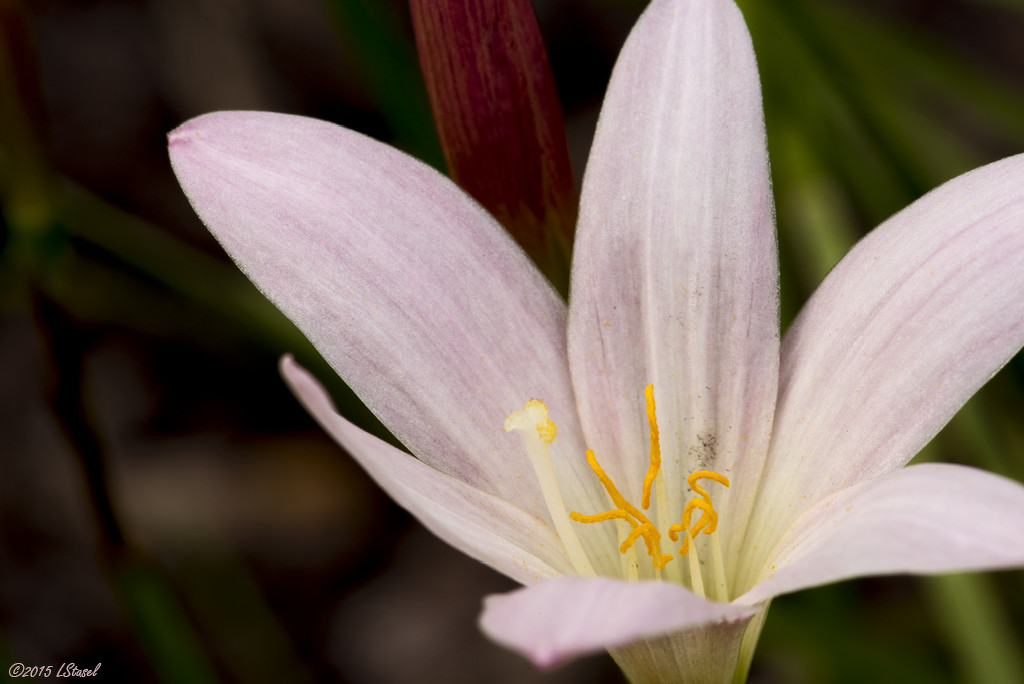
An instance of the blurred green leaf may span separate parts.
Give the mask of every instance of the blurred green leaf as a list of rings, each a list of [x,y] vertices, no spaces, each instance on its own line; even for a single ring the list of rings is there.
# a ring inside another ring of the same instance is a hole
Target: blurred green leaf
[[[215,669],[205,653],[186,616],[182,613],[179,602],[163,577],[153,566],[139,558],[124,560],[114,573],[117,590],[153,667],[164,684],[211,684],[218,681]]]
[[[1024,657],[1020,648],[1020,643],[1000,606],[1000,600],[990,576],[983,574],[959,574],[921,578],[936,615],[936,626],[956,660],[961,680],[991,684],[1014,684],[1024,681]]]

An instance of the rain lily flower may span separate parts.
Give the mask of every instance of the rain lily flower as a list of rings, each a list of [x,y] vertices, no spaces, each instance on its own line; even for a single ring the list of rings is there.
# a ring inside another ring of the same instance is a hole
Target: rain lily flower
[[[752,46],[740,13],[731,0],[654,0],[624,45],[608,88],[584,180],[567,306],[491,216],[440,174],[394,149],[332,124],[293,116],[244,112],[214,113],[189,121],[169,136],[173,167],[195,210],[243,271],[301,328],[327,360],[413,455],[394,448],[338,416],[323,388],[289,357],[280,367],[302,403],[388,492],[442,539],[526,586],[487,600],[481,622],[486,634],[544,666],[606,648],[634,681],[727,681],[744,676],[771,597],[845,578],[883,573],[927,573],[1024,566],[1024,485],[978,470],[944,464],[904,466],[1024,341],[1024,156],[1005,159],[954,179],[889,219],[860,242],[831,272],[780,341],[776,242],[759,81]]]

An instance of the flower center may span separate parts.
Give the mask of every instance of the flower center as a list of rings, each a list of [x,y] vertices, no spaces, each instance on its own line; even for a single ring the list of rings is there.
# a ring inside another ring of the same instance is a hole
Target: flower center
[[[660,551],[661,533],[645,514],[628,501],[601,467],[592,450],[586,450],[587,461],[616,507],[601,513],[585,515],[572,510],[570,519],[582,523],[596,523],[615,519],[625,521],[631,529],[618,549],[625,555],[638,540],[642,539],[657,575],[675,557]],[[687,477],[687,483],[698,496],[691,499],[683,510],[681,522],[668,527],[668,536],[673,542],[678,541],[680,532],[684,534],[679,556],[687,556],[692,539],[702,532],[709,535],[717,529],[718,512],[713,507],[710,495],[697,481],[709,479],[728,487],[729,479],[710,470],[698,470]],[[652,384],[645,388],[646,409],[650,439],[650,463],[643,482],[641,497],[641,508],[646,511],[650,506],[652,486],[656,486],[658,500],[665,503],[665,488],[659,476],[661,461],[660,442]],[[691,582],[695,591],[703,594],[703,584],[700,575],[699,563],[694,552],[690,557]],[[699,519],[691,525],[693,512],[698,509],[702,510]],[[665,519],[665,506],[660,506],[659,518]]]
[[[557,531],[577,572],[581,574],[594,574],[594,570],[573,529],[570,520],[580,523],[593,523],[618,520],[625,536],[618,550],[626,556],[626,574],[632,579],[638,578],[635,544],[642,540],[650,558],[657,578],[674,556],[661,550],[661,532],[644,512],[650,507],[653,488],[657,502],[657,518],[663,523],[669,519],[666,489],[660,473],[661,461],[660,437],[657,423],[653,387],[650,383],[645,389],[646,409],[650,439],[649,466],[643,480],[640,509],[630,503],[599,464],[592,449],[586,450],[586,459],[615,507],[600,513],[587,515],[574,511],[567,513],[555,476],[548,449],[556,435],[556,426],[549,416],[547,406],[538,399],[529,399],[523,410],[514,412],[506,418],[504,429],[517,431],[523,440]],[[711,536],[716,572],[716,593],[724,595],[726,590],[720,548],[714,535],[718,520],[718,513],[713,506],[709,492],[700,484],[699,480],[712,480],[728,488],[729,480],[721,474],[708,470],[698,470],[687,477],[686,482],[696,495],[684,507],[680,522],[670,526],[667,533],[671,541],[677,542],[681,533],[684,538],[678,552],[680,556],[688,556],[690,585],[697,594],[705,595],[697,552],[690,547],[700,532]],[[694,513],[699,509],[700,517],[691,524]],[[676,575],[682,581],[682,571]]]

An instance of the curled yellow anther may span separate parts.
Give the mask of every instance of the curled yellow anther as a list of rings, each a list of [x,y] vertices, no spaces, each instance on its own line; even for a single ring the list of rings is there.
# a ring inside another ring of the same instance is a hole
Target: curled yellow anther
[[[728,488],[730,484],[728,478],[716,472],[707,470],[700,470],[690,474],[687,478],[687,482],[691,489],[706,500],[709,500],[709,495],[705,489],[696,482],[702,479],[711,479]]]
[[[710,503],[703,499],[694,498],[689,501],[684,509],[682,516],[682,522],[670,526],[668,532],[669,538],[673,541],[677,541],[679,532],[685,533],[690,526],[693,510],[699,507],[702,511],[702,516],[693,527],[693,535],[697,534],[699,530],[707,526],[709,516],[713,516],[715,526],[717,522],[717,514]],[[713,528],[708,531],[709,534],[715,530]]]
[[[706,470],[701,470],[693,473],[687,477],[687,482],[691,489],[702,498],[692,498],[686,505],[683,511],[681,523],[672,525],[668,531],[669,538],[673,541],[678,541],[679,532],[684,532],[683,543],[679,550],[680,555],[684,555],[688,552],[690,537],[695,538],[699,533],[712,534],[717,528],[718,513],[713,508],[710,495],[705,488],[698,484],[698,480],[709,479],[728,487],[730,481],[725,477],[715,472]],[[700,518],[690,527],[690,522],[693,512],[697,508],[701,509],[702,513]]]
[[[643,482],[641,503],[644,510],[649,509],[651,488],[660,468],[661,460],[659,433],[655,411],[655,403],[653,393],[653,384],[648,384],[645,389],[646,411],[648,421],[650,441],[650,464]]]
[[[672,559],[672,555],[660,553],[660,533],[650,520],[638,509],[627,501],[597,461],[593,451],[588,449],[586,453],[587,461],[617,508],[605,512],[592,515],[584,515],[574,511],[570,512],[570,518],[578,522],[587,523],[600,522],[612,519],[622,519],[631,525],[631,531],[620,547],[620,552],[624,552],[641,537],[644,541],[645,545],[655,567],[661,569]]]

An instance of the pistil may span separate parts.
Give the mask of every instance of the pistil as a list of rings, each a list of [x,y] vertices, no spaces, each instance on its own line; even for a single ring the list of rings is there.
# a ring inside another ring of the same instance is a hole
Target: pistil
[[[595,571],[576,534],[570,521],[553,468],[548,445],[552,443],[557,433],[556,424],[549,418],[547,406],[540,399],[529,399],[523,410],[510,413],[505,420],[504,431],[516,431],[523,442],[537,478],[541,491],[557,532],[576,572],[581,575],[596,575]]]

